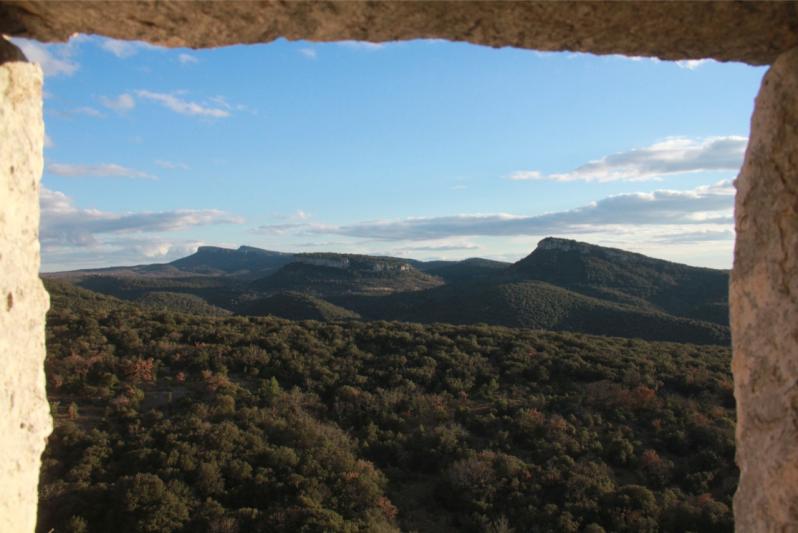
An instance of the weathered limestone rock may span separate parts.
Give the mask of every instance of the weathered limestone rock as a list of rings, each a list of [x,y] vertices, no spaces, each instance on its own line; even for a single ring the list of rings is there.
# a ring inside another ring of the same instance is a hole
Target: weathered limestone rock
[[[757,99],[745,161],[737,181],[736,220],[737,237],[730,297],[734,352],[733,366],[737,407],[737,460],[741,470],[741,478],[734,505],[737,532],[798,531],[798,48],[780,56],[765,76]]]
[[[602,54],[615,53],[671,59],[713,58],[724,61],[734,60],[757,64],[771,64],[779,54],[798,45],[798,6],[795,2],[723,1],[488,1],[304,1],[73,1],[23,0],[0,2],[0,33],[32,37],[42,41],[65,40],[74,32],[97,34],[123,39],[138,39],[168,46],[210,47],[242,43],[268,42],[280,37],[324,41],[354,39],[378,42],[422,38],[438,38],[494,46],[510,46],[543,50],[568,50]]]
[[[279,37],[325,41],[356,39],[376,42],[420,38],[439,38],[485,45],[650,56],[666,59],[714,59],[761,64],[776,62],[765,77],[753,119],[750,144],[737,186],[737,240],[731,294],[735,389],[738,406],[738,461],[742,474],[735,502],[736,529],[741,532],[798,531],[798,50],[798,12],[797,2],[706,1],[562,2],[350,1],[285,2],[281,1],[90,1],[0,0],[0,34],[32,37],[44,41],[63,41],[74,33],[98,34],[121,39],[137,39],[168,46],[206,47],[271,41]],[[0,323],[0,532],[26,532],[34,530],[40,454],[51,425],[44,389],[44,316],[49,302],[38,278],[38,184],[42,169],[41,70],[19,60],[18,51],[0,39]]]
[[[24,61],[24,56],[9,43],[0,37],[0,416],[0,532],[31,532],[35,528],[37,509],[37,492],[41,455],[52,426],[45,390],[44,360],[45,354],[44,318],[50,301],[39,278],[39,185],[43,163],[42,72],[38,66]]]

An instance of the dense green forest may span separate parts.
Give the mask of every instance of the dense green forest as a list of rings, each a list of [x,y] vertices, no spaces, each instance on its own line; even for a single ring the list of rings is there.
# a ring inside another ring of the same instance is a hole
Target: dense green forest
[[[52,304],[47,326],[47,380],[56,425],[42,461],[39,532],[144,532],[403,531],[732,532],[731,500],[738,474],[734,464],[734,407],[729,348],[516,329],[484,325],[455,326],[380,322],[294,322],[270,317],[200,316],[141,306],[50,280]]]

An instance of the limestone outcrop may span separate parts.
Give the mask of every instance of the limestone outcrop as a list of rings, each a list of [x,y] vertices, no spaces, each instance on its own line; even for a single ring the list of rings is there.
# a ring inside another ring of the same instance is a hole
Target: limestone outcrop
[[[42,72],[38,66],[24,61],[21,53],[0,37],[0,67],[0,273],[0,418],[0,532],[31,532],[35,526],[40,457],[51,429],[51,421],[45,389],[44,361],[45,355],[44,319],[50,301],[39,278],[39,186],[43,163]]]
[[[670,59],[714,58],[723,61],[741,61],[753,64],[771,64],[779,54],[798,45],[798,5],[793,2],[723,1],[581,1],[391,1],[210,1],[72,1],[23,0],[0,2],[0,33],[30,37],[43,41],[64,41],[74,33],[100,34],[120,39],[143,40],[167,46],[210,47],[242,43],[268,42],[278,38],[326,41],[353,39],[378,42],[422,38],[437,38],[493,46],[510,46],[542,50],[566,50],[605,54],[614,53]]]
[[[736,214],[737,237],[730,295],[734,355],[733,367],[737,405],[737,461],[742,473],[734,504],[737,531],[795,531],[798,527],[798,374],[798,48],[779,57],[763,80],[751,126],[751,133],[743,167],[737,181]]]

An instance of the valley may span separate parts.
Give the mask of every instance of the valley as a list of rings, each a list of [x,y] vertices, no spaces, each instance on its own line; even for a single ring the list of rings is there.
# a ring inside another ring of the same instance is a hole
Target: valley
[[[271,316],[215,316],[191,297],[183,300],[179,312],[158,305],[158,292],[146,292],[149,306],[96,293],[59,280],[46,279],[52,303],[48,316],[46,374],[55,427],[43,456],[38,531],[147,533],[340,531],[477,532],[732,532],[731,502],[739,474],[734,463],[734,403],[729,347],[653,341],[488,325],[451,325],[358,320],[330,311],[314,320],[291,321]],[[279,293],[271,304],[288,312],[324,305],[309,295]]]

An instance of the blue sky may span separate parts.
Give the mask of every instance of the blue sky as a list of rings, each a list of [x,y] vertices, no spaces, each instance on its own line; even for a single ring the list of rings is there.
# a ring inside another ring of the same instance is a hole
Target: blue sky
[[[286,42],[205,50],[166,49],[81,35],[61,46],[16,41],[45,71],[45,116],[47,135],[42,197],[42,254],[44,271],[124,264],[165,262],[187,254],[203,244],[234,247],[243,244],[285,251],[329,251],[386,254],[424,259],[480,256],[514,261],[528,254],[542,237],[553,235],[618,247],[689,264],[730,268],[733,239],[731,182],[742,159],[753,103],[764,69],[710,61],[673,63],[648,59],[488,48],[440,41],[418,41],[383,44]]]

